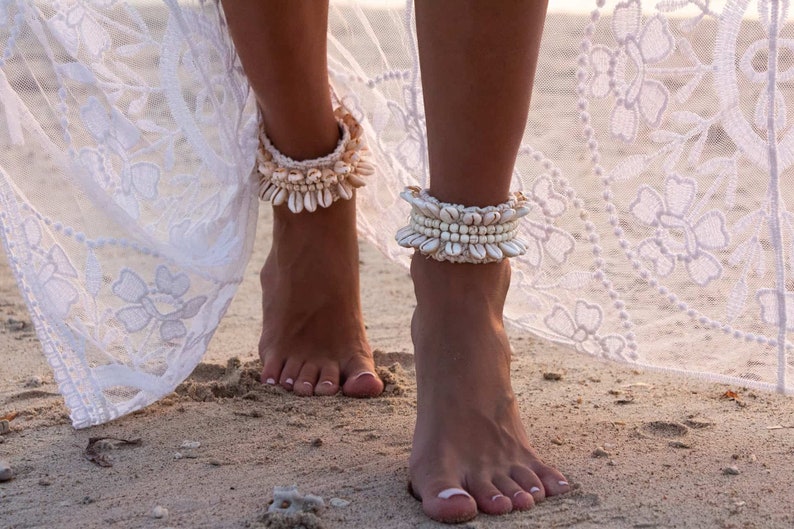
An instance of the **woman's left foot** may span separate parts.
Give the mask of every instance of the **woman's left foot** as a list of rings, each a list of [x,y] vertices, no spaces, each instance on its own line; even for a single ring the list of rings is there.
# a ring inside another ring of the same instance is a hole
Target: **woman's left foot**
[[[412,324],[418,387],[418,414],[410,465],[411,490],[422,501],[425,514],[441,522],[454,523],[471,519],[479,512],[496,515],[530,508],[547,497],[567,492],[571,489],[565,477],[557,470],[543,463],[529,444],[510,383],[510,348],[502,322],[502,311],[510,275],[510,265],[506,262],[481,265],[439,263],[417,255],[411,264],[417,299],[417,305]]]

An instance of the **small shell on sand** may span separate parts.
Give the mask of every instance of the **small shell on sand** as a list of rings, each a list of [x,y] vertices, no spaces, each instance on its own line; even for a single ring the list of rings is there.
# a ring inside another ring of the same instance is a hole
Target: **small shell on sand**
[[[723,474],[728,475],[738,475],[740,474],[740,470],[735,466],[730,466],[728,467],[723,469]]]
[[[0,482],[3,482],[11,480],[14,477],[12,468],[8,462],[0,459]]]
[[[341,508],[347,507],[351,502],[347,500],[340,498],[335,498],[337,497],[329,499],[329,503],[332,507]]]
[[[296,486],[291,486],[287,487],[275,486],[273,494],[273,503],[268,507],[268,512],[292,513],[309,512],[314,512],[325,505],[321,497],[309,494],[304,495],[299,492]]]
[[[167,509],[161,506],[157,505],[152,509],[151,513],[151,517],[157,519],[162,519],[167,518],[169,513]]]
[[[195,441],[185,440],[180,446],[181,449],[194,449],[198,448],[202,445],[199,441]]]

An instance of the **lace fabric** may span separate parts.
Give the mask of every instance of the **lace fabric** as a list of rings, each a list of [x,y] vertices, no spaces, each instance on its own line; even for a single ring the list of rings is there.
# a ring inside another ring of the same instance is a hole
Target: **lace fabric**
[[[515,326],[585,353],[649,368],[677,371],[762,389],[794,390],[789,321],[793,310],[791,187],[784,183],[794,156],[794,136],[787,118],[794,58],[787,1],[598,0],[587,15],[549,12],[529,119],[512,186],[528,196],[532,210],[519,235],[530,246],[526,256],[516,260],[505,317]],[[0,2],[0,234],[44,349],[77,428],[105,422],[140,408],[170,392],[194,369],[232,298],[251,251],[258,204],[251,172],[257,141],[257,112],[217,3],[208,1],[125,2],[118,0],[65,0],[45,3],[21,0]],[[348,2],[332,9],[329,38],[330,78],[338,97],[366,128],[379,173],[360,193],[359,233],[393,259],[406,265],[410,254],[392,239],[409,212],[398,196],[404,185],[427,183],[426,139],[412,6],[375,10]]]

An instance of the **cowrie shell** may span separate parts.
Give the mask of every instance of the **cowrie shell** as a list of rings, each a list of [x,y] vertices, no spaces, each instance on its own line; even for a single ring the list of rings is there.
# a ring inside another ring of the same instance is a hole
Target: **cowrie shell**
[[[288,203],[288,208],[294,213],[299,213],[303,211],[304,207],[303,196],[299,191],[294,191],[289,194]]]
[[[420,245],[419,249],[423,254],[435,254],[438,250],[440,248],[441,242],[438,238],[431,238]]]
[[[485,249],[489,257],[493,259],[499,260],[504,257],[502,250],[494,244],[488,243],[485,245]]]
[[[285,188],[279,188],[279,190],[274,196],[272,202],[274,206],[279,206],[285,203],[289,196],[289,191]]]

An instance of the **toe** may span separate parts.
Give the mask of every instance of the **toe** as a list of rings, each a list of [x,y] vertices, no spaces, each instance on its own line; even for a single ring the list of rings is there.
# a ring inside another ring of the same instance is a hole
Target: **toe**
[[[530,466],[542,483],[546,498],[547,497],[566,493],[570,491],[570,485],[564,475],[557,470],[539,461]]]
[[[468,487],[477,504],[478,509],[485,513],[495,515],[500,515],[508,513],[512,510],[512,503],[511,499],[502,493],[490,480],[482,479],[473,479]]]
[[[321,369],[315,364],[307,362],[303,364],[293,386],[293,391],[296,395],[303,396],[312,396],[314,393],[314,388],[317,383],[318,377]]]
[[[428,517],[443,523],[455,523],[464,522],[473,519],[477,514],[477,504],[472,496],[458,485],[429,487],[432,492],[417,496],[422,502],[423,510]]]
[[[331,396],[336,394],[339,390],[339,367],[335,364],[325,366],[322,368],[316,385],[314,389],[314,394],[320,396]]]
[[[262,383],[270,385],[275,385],[280,380],[282,371],[284,366],[284,362],[283,359],[271,356],[264,363],[263,372],[262,370],[261,379]]]
[[[292,391],[304,361],[290,358],[286,362],[282,370],[280,379],[279,380],[279,384],[286,389]]]
[[[353,359],[346,368],[347,376],[343,386],[343,392],[346,396],[363,398],[370,397],[375,397],[381,394],[384,387],[383,383],[375,373],[374,365],[371,359]]]
[[[544,500],[546,495],[545,493],[544,486],[537,474],[527,467],[517,466],[512,469],[511,474],[513,481],[520,485],[523,490],[528,492],[533,498],[535,503],[537,503]]]
[[[532,508],[535,504],[534,498],[528,491],[523,489],[517,482],[507,476],[501,476],[493,479],[493,483],[503,495],[510,499],[514,510],[526,510]]]

